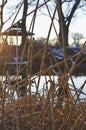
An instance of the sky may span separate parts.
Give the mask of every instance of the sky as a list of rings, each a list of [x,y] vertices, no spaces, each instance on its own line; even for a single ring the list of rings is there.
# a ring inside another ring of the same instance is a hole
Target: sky
[[[75,32],[77,32],[83,34],[86,38],[86,27],[85,29],[86,23],[86,17],[84,16],[77,18],[74,24],[73,22],[70,27],[70,31]]]
[[[47,38],[50,26],[51,21],[50,18],[50,17],[43,15],[37,15],[35,23],[34,29],[33,33],[34,31],[35,35],[34,37],[36,38],[41,37]],[[73,32],[77,33],[77,32],[84,35],[85,39],[86,37],[86,31],[85,27],[86,23],[86,17],[83,15],[79,15],[78,17],[73,20],[72,21],[70,27],[70,33],[74,33]],[[52,28],[50,36],[50,39],[52,39],[56,37],[56,35],[54,29]],[[29,16],[28,18],[27,25],[27,29],[29,32],[29,28],[31,21],[32,17]],[[55,19],[54,21],[57,31],[58,34],[59,32],[59,26],[57,21]],[[9,26],[11,25],[9,21],[4,27],[4,31],[5,29],[6,28],[11,27]],[[22,17],[18,16],[17,20]],[[43,11],[45,12],[46,11],[44,7]],[[8,17],[7,13],[5,16],[6,17]],[[40,14],[39,12],[38,14]]]
[[[71,34],[74,33],[78,33],[83,34],[84,38],[82,41],[83,42],[85,42],[86,38],[86,27],[85,29],[86,23],[86,17],[84,16],[80,16],[78,17],[73,20],[72,21],[69,28],[70,32],[70,33],[69,37],[70,35],[69,42],[72,43],[73,41]],[[38,16],[36,22],[36,26],[34,28],[35,37],[37,38],[38,37],[42,37],[46,38],[48,34],[51,21],[49,17],[45,16]],[[53,26],[51,32],[50,36],[50,40],[54,39],[56,36],[55,32],[53,28]],[[54,19],[55,26],[57,30],[57,33],[59,33],[59,26],[57,21],[55,20]]]
[[[36,25],[38,26],[36,26],[34,31],[36,35],[36,36],[40,36],[43,37],[41,36],[46,37],[47,35],[49,30],[50,24],[49,18],[46,17],[46,16],[42,16],[37,20],[37,24]],[[84,17],[77,18],[74,23],[73,21],[70,26],[70,33],[73,32],[77,33],[77,32],[84,35],[85,38],[86,36],[86,27],[85,29],[86,23],[86,17],[82,16]],[[55,33],[54,28],[51,32],[51,39],[55,37],[56,36]],[[58,25],[59,27],[58,22],[56,25],[57,29],[57,33],[59,33],[59,29]],[[56,20],[55,24],[57,22]]]
[[[48,34],[50,27],[51,21],[49,17],[45,16],[41,15],[43,16],[39,16],[37,17],[34,29],[34,32],[36,37],[42,37],[46,38],[48,35]],[[52,39],[56,37],[55,30],[54,32],[53,26],[50,34],[50,39]],[[55,21],[55,25],[57,30],[57,33],[59,33],[57,21]]]

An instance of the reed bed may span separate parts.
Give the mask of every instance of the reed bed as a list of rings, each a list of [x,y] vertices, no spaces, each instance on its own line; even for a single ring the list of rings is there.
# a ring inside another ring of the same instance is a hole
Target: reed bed
[[[14,84],[14,87],[6,82],[0,86],[3,88],[1,92],[0,111],[0,128],[4,130],[28,130],[28,129],[35,130],[46,130],[61,130],[65,129],[66,130],[70,129],[77,130],[86,129],[86,105],[85,101],[86,99],[83,99],[83,102],[80,98],[80,95],[82,92],[81,88],[76,90],[75,89],[73,85],[71,89],[69,84],[64,82],[64,84],[62,83],[64,80],[57,78],[57,82],[56,84],[55,79],[50,76],[49,77],[48,81],[45,76],[45,82],[42,87],[37,93],[35,92],[31,92],[31,87],[33,87],[29,81],[28,86],[30,87],[26,88],[26,93],[22,96],[18,96],[17,99],[14,95],[15,91],[16,91],[18,95],[18,91]],[[64,88],[62,93],[60,93],[59,88],[59,82],[61,82]],[[35,86],[36,88],[37,83],[36,78],[38,77],[35,77],[34,80]],[[75,94],[70,93],[73,89],[75,92]],[[48,89],[48,82],[50,86]],[[84,88],[85,84],[85,82],[83,86]],[[5,89],[9,88],[8,89],[8,90]]]
[[[70,67],[68,66],[68,62],[69,58],[64,57],[64,61],[58,62],[55,58],[49,45],[49,39],[51,31],[52,25],[54,28],[57,36],[57,34],[56,29],[54,23],[54,18],[56,11],[56,6],[52,16],[51,15],[47,3],[49,0],[42,3],[44,4],[49,14],[51,21],[50,26],[44,47],[41,49],[39,46],[34,54],[34,44],[33,37],[31,36],[29,45],[27,46],[27,39],[21,55],[21,63],[23,60],[26,49],[27,48],[27,65],[24,65],[22,69],[21,66],[17,66],[18,70],[16,74],[12,77],[10,77],[9,72],[10,71],[7,71],[4,79],[3,78],[3,73],[0,85],[0,130],[85,130],[86,128],[86,99],[81,97],[82,93],[86,97],[86,92],[83,91],[86,85],[86,80],[84,81],[82,85],[77,88],[75,85],[72,74],[75,69],[78,65],[77,62],[79,58],[82,54],[83,49],[76,55],[77,57],[75,63]],[[33,17],[31,22],[32,32],[34,31],[35,22],[37,14],[37,10],[43,6],[39,6],[39,0],[38,0],[35,8],[32,12],[27,15],[28,16],[33,13]],[[33,67],[32,69],[33,61],[37,61],[38,57],[40,60],[40,65],[39,69],[40,70],[35,73],[33,73]],[[21,79],[20,74],[26,67],[26,77],[23,79]],[[66,64],[65,68],[65,72],[63,72],[59,66],[63,64]],[[51,56],[47,56],[47,49],[51,52]],[[56,72],[57,68],[60,73],[58,76],[57,72]],[[49,61],[50,66],[47,66],[47,61]],[[5,65],[3,71],[6,71],[6,67]],[[42,80],[44,76],[44,83]],[[69,83],[69,80],[71,80],[71,83]],[[18,51],[17,53],[16,57],[17,55],[18,57]],[[73,57],[75,56],[74,54]]]

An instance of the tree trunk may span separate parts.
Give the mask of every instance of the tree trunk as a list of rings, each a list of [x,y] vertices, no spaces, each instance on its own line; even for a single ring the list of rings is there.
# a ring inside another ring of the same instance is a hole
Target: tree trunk
[[[59,32],[59,41],[62,47],[68,46],[68,35],[69,31],[67,30],[69,30],[69,26],[67,25],[66,24],[65,18],[62,10],[62,4],[60,0],[58,0],[57,3],[57,7],[59,20],[59,29],[60,27]]]
[[[27,36],[26,31],[26,18],[28,6],[28,1],[26,0],[24,0],[24,6],[22,19],[22,29],[21,27],[22,31],[22,45],[24,45],[26,40],[26,34]]]
[[[3,11],[4,7],[7,2],[7,0],[3,0],[1,5],[0,6],[0,34],[2,32],[2,28],[4,24],[3,19]]]
[[[68,13],[65,17],[63,10],[63,6],[61,5],[65,2],[66,4],[67,1],[64,1],[64,2],[61,0],[56,0],[57,7],[59,20],[59,29],[60,27],[59,32],[59,41],[62,46],[63,47],[68,46],[68,41],[69,27],[73,16],[81,0],[76,0],[73,5],[69,14],[68,16]],[[69,1],[69,2],[73,2],[71,1],[73,0]]]
[[[63,47],[63,45],[62,42],[64,42],[65,46],[68,46],[69,44],[68,44],[68,34],[69,34],[69,30],[68,27],[65,25],[63,27],[62,31],[61,31],[61,26],[59,31],[59,41],[62,47]],[[63,37],[64,37],[64,39],[62,38],[62,33],[63,33]],[[63,31],[63,32],[62,32]],[[63,41],[64,40],[64,41]]]

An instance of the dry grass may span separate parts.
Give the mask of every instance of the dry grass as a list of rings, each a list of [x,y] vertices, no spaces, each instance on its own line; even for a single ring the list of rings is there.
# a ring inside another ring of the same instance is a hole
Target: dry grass
[[[51,30],[52,25],[56,31],[53,21],[56,10],[56,8],[52,17],[51,16],[49,12],[49,15],[51,19],[50,30],[49,28],[47,39],[43,49],[38,48],[37,52],[34,55],[33,50],[33,39],[31,35],[31,40],[27,49],[27,58],[28,64],[26,65],[27,71],[26,73],[27,75],[25,79],[19,79],[19,73],[22,71],[20,65],[17,73],[13,78],[9,76],[9,71],[6,75],[3,82],[3,74],[2,77],[0,87],[0,130],[85,130],[86,128],[86,99],[80,99],[81,94],[85,95],[86,97],[86,93],[82,91],[84,90],[86,83],[86,79],[83,84],[77,88],[73,80],[72,74],[75,69],[77,65],[77,61],[82,54],[82,52],[81,52],[76,55],[77,57],[74,65],[70,67],[67,65],[69,59],[64,59],[63,61],[59,62],[55,59],[55,56],[54,56],[48,43]],[[39,70],[38,72],[34,74],[32,73],[33,69],[32,66],[34,61],[38,60],[38,56],[41,59],[40,64]],[[47,49],[50,49],[51,55],[52,56],[48,58],[50,65],[51,66],[47,66],[46,60],[47,54],[46,56]],[[23,61],[26,46],[26,42],[21,55],[21,61]],[[64,71],[63,73],[60,67],[63,63],[66,64],[65,70],[65,74]],[[42,76],[46,79],[44,83],[40,84]],[[61,74],[62,72],[61,76],[58,76],[55,70],[58,69]],[[36,13],[37,9],[36,8],[33,12],[34,20]],[[24,84],[21,89],[18,86],[20,84]],[[35,21],[31,21],[33,22],[33,28],[35,24]],[[3,71],[5,72],[6,67],[4,67]],[[71,80],[71,84],[69,84],[69,79]],[[22,91],[21,92],[22,96],[20,96],[20,90]],[[36,90],[34,91],[36,92],[32,92],[32,89]],[[15,93],[16,91],[17,97],[16,99]],[[47,7],[47,3],[45,2],[46,7]],[[17,55],[15,56],[18,56],[18,52]],[[28,73],[29,70],[29,75]],[[56,77],[57,79],[54,78]],[[41,88],[40,87],[41,84]]]
[[[83,101],[80,100],[79,93],[81,94],[82,93],[81,89],[76,90],[74,89],[76,88],[72,87],[72,90],[75,90],[75,95],[73,96],[71,93],[71,88],[69,88],[69,84],[64,81],[62,94],[59,94],[59,88],[58,90],[59,83],[60,81],[63,82],[62,78],[56,85],[55,80],[52,80],[52,79],[51,75],[48,80],[47,78],[40,91],[38,91],[38,93],[33,92],[33,94],[30,90],[32,86],[33,82],[32,83],[28,82],[28,88],[26,88],[26,92],[25,95],[20,97],[16,99],[13,97],[15,90],[19,95],[19,91],[16,87],[16,85],[12,86],[6,82],[0,86],[4,89],[1,92],[0,111],[0,128],[4,130],[11,130],[9,129],[16,130],[14,129],[23,130],[29,130],[27,129],[36,130],[57,130],[69,130],[67,129],[77,130],[86,129],[86,106],[85,99],[83,99]],[[35,88],[37,85],[36,78],[34,78]],[[47,86],[49,82],[50,86],[48,89]],[[5,91],[7,87],[9,91]],[[76,100],[73,98],[77,96]],[[85,84],[82,86],[85,87]],[[57,80],[58,82],[58,77]],[[10,95],[9,93],[10,90]]]

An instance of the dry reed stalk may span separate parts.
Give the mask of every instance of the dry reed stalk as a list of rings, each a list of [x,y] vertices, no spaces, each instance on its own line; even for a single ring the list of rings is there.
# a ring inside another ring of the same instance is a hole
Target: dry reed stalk
[[[73,71],[82,61],[78,64],[77,62],[80,57],[81,57],[83,50],[77,54],[70,57],[72,58],[77,57],[74,63],[70,69],[67,62],[71,59],[66,57],[66,49],[63,54],[64,56],[64,60],[60,62],[58,62],[55,58],[54,53],[53,55],[52,50],[48,44],[52,26],[53,26],[57,37],[57,32],[54,24],[54,20],[56,12],[56,6],[52,17],[47,3],[51,0],[46,1],[41,5],[39,5],[39,0],[38,0],[34,10],[30,12],[27,16],[33,13],[33,17],[31,23],[30,29],[32,32],[34,31],[35,23],[36,18],[38,9],[45,5],[46,8],[49,14],[51,21],[50,27],[48,33],[46,42],[44,48],[41,48],[41,49],[37,47],[38,51],[34,55],[34,43],[33,38],[31,35],[30,43],[28,47],[28,53],[27,55],[28,63],[25,67],[29,70],[29,76],[27,70],[27,75],[25,79],[18,80],[17,78],[16,82],[12,85],[11,86],[11,82],[14,81],[19,74],[22,70],[20,65],[19,68],[17,75],[15,75],[13,79],[7,80],[9,76],[9,74],[6,78],[4,82],[1,86],[1,88],[3,88],[1,92],[2,96],[0,98],[0,129],[5,130],[36,130],[70,130],[68,129],[75,130],[82,130],[80,129],[85,130],[86,128],[86,99],[82,99],[84,100],[83,102],[80,98],[81,93],[82,94],[86,95],[86,93],[82,91],[85,87],[86,83],[86,81],[78,88],[77,89],[73,80],[72,73]],[[62,74],[62,77],[64,74],[60,67],[60,66],[65,63],[66,64],[66,68],[67,72],[71,75],[67,75],[68,80],[67,80],[63,78],[59,80],[62,81],[63,93],[62,95],[58,95],[59,87],[61,87],[58,82],[59,82],[58,76],[55,71],[56,67]],[[41,60],[40,71],[35,74],[32,74],[32,68],[33,60],[35,60],[40,54]],[[23,84],[21,83],[26,83],[25,86],[25,91],[24,95],[20,97],[20,91],[18,88],[18,84]],[[50,65],[49,67],[46,66],[46,62],[45,61],[47,49],[49,49],[51,53],[51,57],[49,57]],[[26,49],[27,39],[26,39],[24,48],[23,49],[21,57],[21,63],[23,60],[24,54]],[[44,74],[45,81],[42,85],[40,90],[39,91],[40,86],[41,78]],[[68,82],[69,78],[71,81],[71,88]],[[14,94],[16,91],[18,98],[15,98]],[[57,78],[57,82],[55,82],[54,76],[58,77]],[[36,92],[32,92],[32,88],[34,88]],[[72,95],[71,91],[72,93],[73,90],[76,94]],[[16,15],[16,17],[19,11],[19,9]],[[65,46],[63,42],[63,44],[65,50]],[[4,66],[4,72],[6,66]],[[14,18],[13,23],[13,25],[15,20]],[[83,59],[86,60],[86,58]],[[64,42],[64,37],[63,40]],[[48,76],[49,78],[46,77]]]

